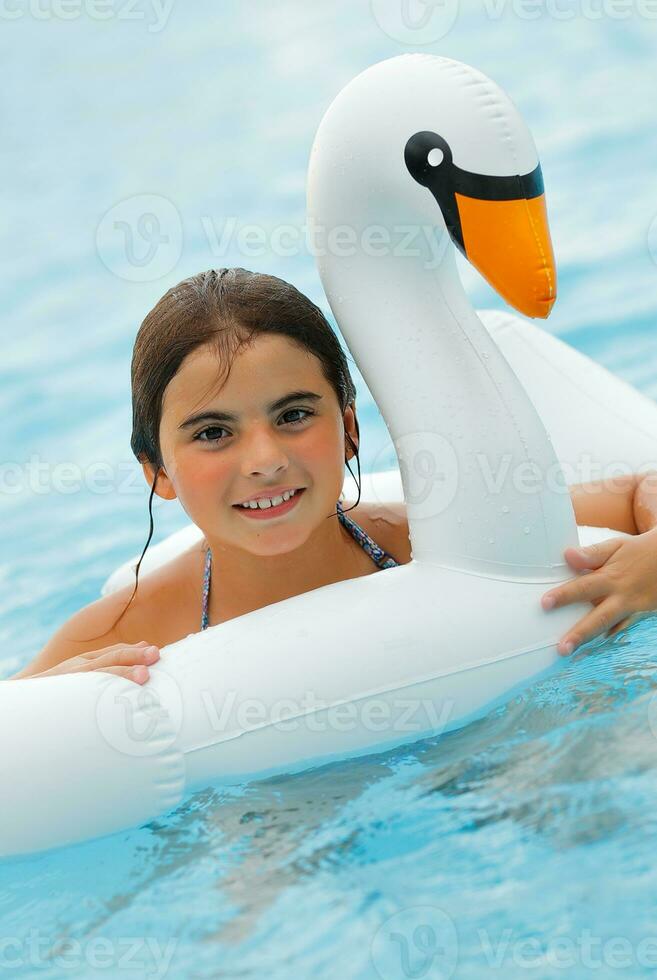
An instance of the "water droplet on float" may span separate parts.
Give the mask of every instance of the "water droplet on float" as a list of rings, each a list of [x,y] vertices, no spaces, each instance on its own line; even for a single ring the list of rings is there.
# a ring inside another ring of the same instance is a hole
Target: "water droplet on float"
[[[528,527],[524,527],[523,530],[525,534],[529,534],[530,532],[530,528]]]
[[[493,538],[489,538],[488,541],[489,544],[493,544],[495,541],[495,539]]]
[[[502,513],[509,513],[510,509],[507,505],[504,505],[502,508]]]

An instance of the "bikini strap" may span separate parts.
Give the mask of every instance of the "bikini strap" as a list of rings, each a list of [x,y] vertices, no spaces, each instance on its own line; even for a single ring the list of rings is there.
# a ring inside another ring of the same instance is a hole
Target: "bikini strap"
[[[338,501],[336,507],[339,518],[341,522],[358,542],[377,565],[382,569],[399,566],[396,559],[379,546],[367,533],[363,528],[345,514],[342,509],[340,501]]]
[[[208,618],[208,602],[211,577],[211,569],[212,555],[210,547],[208,547],[206,553],[204,574],[202,598],[202,606],[201,629],[202,631],[208,628],[209,623]]]

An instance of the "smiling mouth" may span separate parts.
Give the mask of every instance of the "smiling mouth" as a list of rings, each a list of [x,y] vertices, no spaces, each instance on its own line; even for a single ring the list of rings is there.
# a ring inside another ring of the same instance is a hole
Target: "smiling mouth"
[[[238,510],[246,517],[261,518],[272,518],[286,513],[294,508],[305,490],[305,488],[298,488],[291,497],[284,501],[280,504],[275,506],[270,505],[262,508],[259,505],[255,507],[245,506],[241,504],[236,504],[232,506]]]

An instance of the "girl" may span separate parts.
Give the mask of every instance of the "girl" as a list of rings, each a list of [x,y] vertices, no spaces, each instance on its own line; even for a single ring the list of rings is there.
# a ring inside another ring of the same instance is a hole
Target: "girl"
[[[12,679],[100,669],[144,684],[149,666],[159,658],[159,648],[193,633],[295,595],[412,560],[404,504],[360,504],[360,483],[356,504],[341,506],[344,463],[358,457],[359,433],[355,404],[356,392],[340,342],[318,307],[289,284],[277,278],[237,268],[205,271],[172,287],[144,319],[136,339],[132,359],[133,449],[149,486],[150,533],[137,567],[134,589],[127,587],[87,605],[62,625],[34,660]],[[599,569],[552,590],[556,606],[586,598],[598,604],[564,639],[580,642],[612,627],[622,628],[629,613],[657,606],[657,496],[640,477],[631,475],[610,491],[600,483],[570,487],[577,523],[618,528],[639,536],[634,540],[614,539],[566,556],[576,571]],[[203,532],[204,540],[139,581],[139,566],[153,534],[152,494],[179,501],[190,518]]]

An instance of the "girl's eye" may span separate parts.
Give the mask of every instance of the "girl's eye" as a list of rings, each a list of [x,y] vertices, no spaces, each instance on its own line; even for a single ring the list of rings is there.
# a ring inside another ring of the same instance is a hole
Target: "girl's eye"
[[[193,439],[203,442],[217,443],[226,440],[219,438],[211,438],[204,439],[200,438],[207,433],[212,432],[227,432],[228,430],[220,426],[210,426],[200,431]],[[301,426],[306,420],[306,416],[311,416],[315,414],[313,411],[299,408],[295,408],[285,412],[282,418],[295,413],[303,413],[305,417],[284,424]]]
[[[209,432],[218,431],[228,431],[218,426],[213,426],[203,430],[193,437],[195,441],[208,442],[217,442],[223,440],[210,438],[206,439],[200,438]]]
[[[298,425],[306,420],[306,416],[315,415],[312,411],[299,408],[294,408],[296,409],[291,409],[284,413],[283,418],[289,414],[298,413],[303,413],[304,417],[295,421],[286,424]]]

